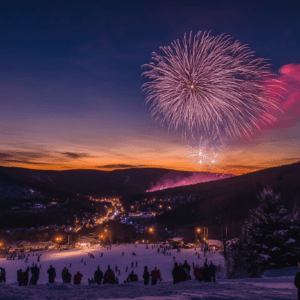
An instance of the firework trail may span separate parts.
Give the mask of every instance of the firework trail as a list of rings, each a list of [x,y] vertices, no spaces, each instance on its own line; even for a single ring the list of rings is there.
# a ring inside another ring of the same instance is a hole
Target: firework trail
[[[208,136],[212,134],[234,138],[251,135],[253,128],[259,128],[261,124],[267,124],[275,121],[273,114],[277,109],[277,102],[278,96],[271,87],[276,80],[269,69],[269,65],[265,59],[259,58],[254,58],[254,53],[247,45],[243,45],[238,41],[234,41],[227,35],[212,36],[206,32],[199,32],[193,36],[191,32],[188,38],[186,34],[181,42],[177,40],[172,42],[171,46],[161,47],[162,56],[152,52],[151,62],[142,66],[143,70],[142,76],[149,80],[141,87],[146,93],[146,103],[150,103],[151,114],[161,119],[162,123],[166,122],[175,129],[182,126],[187,132],[198,132],[202,135]]]

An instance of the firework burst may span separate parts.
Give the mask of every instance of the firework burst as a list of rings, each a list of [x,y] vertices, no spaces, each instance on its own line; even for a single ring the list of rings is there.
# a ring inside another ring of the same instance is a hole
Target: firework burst
[[[163,122],[167,122],[170,128],[184,127],[186,132],[198,132],[202,135],[216,134],[220,137],[225,136],[232,138],[240,136],[249,136],[254,127],[260,128],[261,123],[270,123],[274,121],[273,112],[277,110],[277,102],[278,96],[271,88],[275,79],[269,69],[269,65],[265,59],[259,58],[254,58],[254,53],[247,45],[243,45],[238,41],[234,41],[227,35],[212,36],[206,32],[199,32],[193,36],[191,32],[188,38],[186,34],[181,42],[177,40],[172,42],[171,46],[161,47],[162,55],[153,52],[151,62],[142,66],[144,70],[142,76],[149,80],[142,87],[146,94],[146,103],[150,103],[151,113]]]

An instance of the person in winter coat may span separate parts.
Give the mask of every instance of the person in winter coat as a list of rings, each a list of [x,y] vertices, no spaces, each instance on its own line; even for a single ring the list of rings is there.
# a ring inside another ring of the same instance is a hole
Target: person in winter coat
[[[23,285],[26,286],[28,285],[29,277],[29,269],[30,271],[29,267],[29,265],[26,270],[23,274]]]
[[[61,274],[62,276],[63,283],[66,283],[66,274],[68,270],[66,267],[66,265],[63,269]]]
[[[94,279],[97,284],[100,285],[102,281],[103,277],[103,273],[100,269],[99,264],[98,267],[94,274]]]
[[[79,271],[74,275],[74,283],[75,285],[80,284],[83,276]]]
[[[104,275],[104,277],[103,284],[110,283],[110,284],[114,284],[115,282],[115,276],[114,272],[110,269],[110,265],[108,265],[108,268]]]
[[[65,280],[64,283],[71,283],[71,280],[72,276],[67,268],[65,272],[65,278],[64,276]]]
[[[195,277],[196,282],[197,281],[201,281],[202,279],[201,274],[202,268],[200,268],[198,264],[197,264],[195,268],[193,273]]]
[[[211,282],[211,274],[207,264],[205,264],[203,269],[201,273],[202,275],[202,280],[206,282]]]
[[[129,281],[136,282],[138,281],[138,277],[135,273],[134,275],[134,271],[132,271],[129,275],[127,279],[127,284]]]
[[[187,273],[184,268],[182,264],[182,263],[179,264],[180,276],[180,281],[186,281],[187,279]]]
[[[216,282],[215,275],[217,269],[216,267],[212,262],[212,260],[210,266],[209,264],[209,268],[211,275],[213,283],[214,282]]]
[[[300,300],[300,262],[298,262],[298,266],[299,270],[296,275],[294,279],[294,285],[297,287],[298,291],[298,300]]]
[[[158,271],[156,266],[154,270],[152,270],[151,275],[152,279],[151,281],[151,285],[156,285],[158,279],[162,280],[160,271],[159,269]]]
[[[1,268],[0,278],[0,282],[4,282],[5,284],[6,280],[6,273],[5,268]]]
[[[143,280],[144,278],[144,285],[148,285],[149,283],[150,274],[149,274],[147,266],[145,266],[144,269]]]
[[[24,278],[22,269],[19,269],[17,272],[17,280],[19,284],[19,286],[22,286],[24,281]]]
[[[51,264],[50,267],[47,271],[47,272],[49,275],[49,283],[54,283],[55,278],[56,276],[56,272],[55,268],[51,267],[53,266]]]
[[[174,265],[174,267],[172,271],[173,280],[173,284],[177,284],[178,283],[181,281],[181,271],[180,267],[179,267],[177,262],[175,262]]]
[[[183,265],[183,268],[186,268],[188,272],[189,274],[190,272],[191,267],[190,266],[187,262],[187,261],[186,259]]]
[[[40,269],[36,266],[38,265],[36,265],[30,268],[32,276],[31,275],[30,284],[32,285],[36,285],[39,278]]]

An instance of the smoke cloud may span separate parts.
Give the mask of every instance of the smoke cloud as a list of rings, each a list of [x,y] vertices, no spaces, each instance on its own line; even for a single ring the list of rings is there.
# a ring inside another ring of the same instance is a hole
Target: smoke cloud
[[[232,177],[234,176],[230,174],[214,173],[195,173],[188,177],[180,177],[178,176],[174,177],[175,175],[170,172],[165,175],[154,185],[148,190],[145,191],[147,192],[151,192],[159,190],[171,188],[196,184],[210,181],[219,180],[225,178]]]
[[[300,114],[300,64],[289,64],[281,67],[279,71],[280,73],[279,77],[277,77],[277,82],[272,89],[273,91],[282,96],[279,103],[279,107],[281,112],[276,116],[278,121],[274,124],[274,127],[281,128],[286,128],[295,126],[299,122]],[[267,127],[270,128],[270,126]]]

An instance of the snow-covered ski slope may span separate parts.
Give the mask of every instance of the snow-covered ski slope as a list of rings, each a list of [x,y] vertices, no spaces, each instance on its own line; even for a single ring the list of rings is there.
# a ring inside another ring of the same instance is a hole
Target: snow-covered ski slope
[[[27,264],[24,260],[10,260],[0,259],[0,267],[6,268],[7,282],[0,284],[0,299],[10,300],[23,299],[43,300],[48,299],[75,299],[79,300],[92,299],[191,299],[266,299],[297,299],[297,291],[293,284],[294,275],[297,269],[293,268],[288,272],[284,270],[286,276],[280,276],[280,270],[272,278],[272,271],[265,278],[233,280],[222,279],[222,274],[217,275],[217,283],[200,283],[193,280],[173,285],[171,272],[174,264],[173,255],[179,263],[187,260],[192,267],[192,262],[203,266],[205,258],[198,247],[197,251],[201,258],[196,255],[194,249],[182,249],[179,254],[175,250],[171,250],[172,256],[166,256],[161,253],[157,253],[157,248],[152,249],[151,244],[147,250],[144,245],[113,245],[111,251],[105,248],[80,250],[41,252],[41,261],[37,263],[37,256],[30,256]],[[88,278],[92,277],[98,265],[104,273],[109,264],[114,271],[116,264],[122,273],[114,272],[119,279],[120,285],[88,285]],[[22,268],[23,272],[29,264],[30,267],[33,262],[42,265],[39,281],[36,286],[19,287],[17,283],[17,270]],[[154,286],[144,286],[142,280],[144,266],[148,266],[149,272],[156,267],[161,270],[163,281]],[[79,270],[83,275],[82,285],[62,284],[61,271],[65,265],[73,276]],[[47,270],[51,263],[56,270],[57,276],[54,284],[48,284]],[[217,254],[207,254],[208,261],[212,260],[215,265],[224,265],[223,255]],[[139,276],[139,282],[126,284],[122,283],[132,270]],[[88,252],[92,253],[96,258],[89,258]],[[135,266],[138,261],[138,267],[131,268],[132,261]],[[132,252],[136,252],[136,256],[132,256]],[[124,272],[128,265],[128,273]],[[99,257],[102,251],[104,257]],[[80,261],[86,261],[86,266]],[[71,262],[72,267],[68,268]]]

